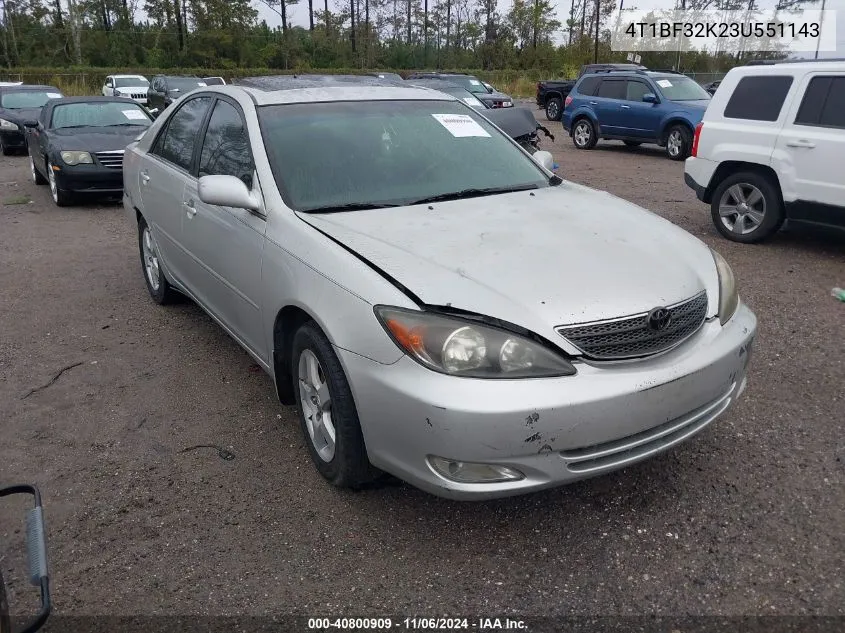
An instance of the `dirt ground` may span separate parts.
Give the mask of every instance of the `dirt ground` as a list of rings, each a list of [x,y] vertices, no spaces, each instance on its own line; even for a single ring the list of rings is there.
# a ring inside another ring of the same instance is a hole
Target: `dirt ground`
[[[626,149],[621,143],[601,143],[594,151],[578,152],[556,123],[557,142],[549,143],[564,177],[612,192],[666,217],[718,249],[734,267],[742,297],[759,316],[759,332],[747,390],[737,407],[697,437],[669,453],[617,473],[543,493],[483,503],[448,502],[400,484],[356,493],[331,489],[313,469],[292,409],[277,404],[270,379],[206,315],[190,302],[164,309],[151,302],[143,282],[135,233],[118,206],[92,203],[60,210],[51,203],[47,188],[31,184],[25,156],[0,158],[0,350],[0,480],[38,483],[45,499],[56,614],[300,614],[304,615],[593,614],[844,615],[845,453],[845,306],[829,296],[832,286],[845,286],[845,238],[791,229],[764,245],[742,247],[717,236],[707,209],[682,182],[683,165],[669,161],[657,148]],[[0,536],[5,544],[21,537],[23,514],[9,503],[0,513]],[[14,598],[22,597],[22,570],[8,552],[1,561]],[[234,455],[222,460],[216,448],[190,448],[200,445],[220,446]]]

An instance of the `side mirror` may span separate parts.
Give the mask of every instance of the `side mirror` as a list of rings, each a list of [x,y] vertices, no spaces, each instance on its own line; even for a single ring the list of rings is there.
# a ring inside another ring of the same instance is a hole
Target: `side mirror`
[[[198,182],[198,191],[200,200],[208,204],[244,209],[251,211],[257,211],[260,207],[258,200],[251,193],[244,182],[234,176],[226,175],[211,175],[201,177]]]
[[[34,120],[27,120],[23,121],[23,126],[30,129],[37,128],[39,124],[38,121]]]
[[[555,166],[554,157],[550,152],[546,151],[536,151],[532,156],[535,162],[536,162],[542,167],[549,171],[554,171]]]
[[[653,104],[659,103],[659,100],[657,96],[653,93],[645,93],[642,97],[642,101],[648,103],[655,103]]]

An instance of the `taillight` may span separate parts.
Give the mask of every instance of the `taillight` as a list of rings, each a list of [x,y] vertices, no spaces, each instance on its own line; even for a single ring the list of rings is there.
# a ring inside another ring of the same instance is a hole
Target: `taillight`
[[[699,145],[700,137],[703,127],[703,121],[697,124],[695,128],[694,136],[690,155],[693,157],[697,157],[697,154]]]
[[[567,96],[565,100],[565,107],[568,107],[571,103],[573,100],[574,99],[570,96]]]

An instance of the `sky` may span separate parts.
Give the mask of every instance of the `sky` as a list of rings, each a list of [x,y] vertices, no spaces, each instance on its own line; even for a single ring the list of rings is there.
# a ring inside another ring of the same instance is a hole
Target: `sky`
[[[845,57],[845,0],[825,0],[825,10],[837,10],[836,38],[837,44],[837,52],[820,52],[818,57]],[[288,7],[288,20],[295,25],[308,27],[308,9],[307,0],[300,0],[299,4]],[[674,0],[627,0],[627,4],[633,4],[639,9],[669,9],[675,7]],[[281,25],[279,15],[258,0],[254,4],[259,12],[259,20],[266,20],[271,27]],[[563,24],[568,18],[570,4],[567,0],[557,2],[556,7],[558,19]],[[499,0],[499,11],[504,14],[509,10],[512,0]],[[763,8],[774,6],[774,0],[759,0],[758,4]],[[314,0],[315,9],[322,7],[322,0]],[[556,39],[562,42],[564,38],[564,32],[559,32]],[[330,11],[336,4],[338,0],[329,0]],[[812,7],[821,8],[820,2]],[[434,4],[437,0],[430,0],[430,4]],[[806,53],[800,56],[808,56]]]

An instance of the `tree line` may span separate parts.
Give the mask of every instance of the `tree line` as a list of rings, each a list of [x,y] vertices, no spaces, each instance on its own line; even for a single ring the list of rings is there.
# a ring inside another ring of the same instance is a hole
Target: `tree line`
[[[624,61],[626,54],[609,51],[609,22],[618,0],[561,0],[569,18],[559,21],[553,0],[514,0],[505,7],[503,0],[0,0],[0,65],[7,68],[34,67],[217,68],[265,68],[297,70],[339,68],[409,69],[413,68],[540,69],[567,75],[595,57],[595,32],[599,32],[599,61]],[[737,62],[736,58],[690,52],[682,55],[682,70],[704,72],[723,70]],[[756,0],[685,0],[686,9],[753,5]],[[672,53],[644,53],[643,63],[656,67],[673,67],[677,61]],[[307,25],[294,27],[290,21],[291,6],[307,2]],[[258,19],[258,3],[278,14],[280,25],[275,28]],[[785,4],[800,5],[818,0],[780,0]]]

